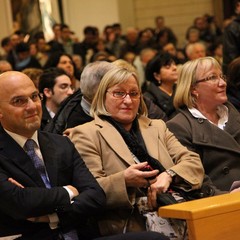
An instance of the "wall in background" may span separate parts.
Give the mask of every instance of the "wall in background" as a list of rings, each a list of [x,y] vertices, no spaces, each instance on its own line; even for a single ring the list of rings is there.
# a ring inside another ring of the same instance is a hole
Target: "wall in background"
[[[118,3],[117,0],[100,0],[102,1],[96,0],[63,0],[63,10],[65,23],[69,25],[76,35],[82,40],[83,36],[83,30],[85,26],[89,25],[98,27],[101,33],[105,25],[112,24],[119,21]]]
[[[206,13],[212,15],[219,15],[219,5],[221,5],[221,1],[217,0],[218,4],[214,4],[215,0],[180,0],[182,1],[170,0],[124,0],[63,0],[65,22],[70,25],[73,30],[81,39],[84,26],[89,25],[94,25],[98,27],[101,33],[105,25],[120,22],[123,28],[123,33],[129,27],[134,26],[141,29],[145,27],[154,27],[154,20],[155,16],[161,15],[165,17],[165,21],[167,26],[171,27],[176,34],[179,40],[179,46],[182,47],[185,42],[185,33],[188,27],[191,26],[195,17],[200,16]]]
[[[148,27],[154,26],[154,17],[160,15],[165,16],[165,24],[170,27],[171,27],[174,32],[178,38],[179,45],[182,46],[185,41],[185,34],[188,27],[192,25],[194,18],[198,16],[202,16],[203,14],[207,13],[211,15],[214,13],[213,4],[213,0],[180,0],[182,1],[170,0],[165,1],[163,0],[147,0],[149,1],[141,0],[134,0],[135,11],[136,25],[140,28]]]

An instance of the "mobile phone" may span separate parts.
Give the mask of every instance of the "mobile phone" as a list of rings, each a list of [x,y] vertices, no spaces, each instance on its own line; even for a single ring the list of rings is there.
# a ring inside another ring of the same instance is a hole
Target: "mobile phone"
[[[155,170],[149,165],[144,166],[141,170],[142,171],[150,171]],[[156,175],[151,177],[145,178],[148,180],[152,180],[156,178]]]

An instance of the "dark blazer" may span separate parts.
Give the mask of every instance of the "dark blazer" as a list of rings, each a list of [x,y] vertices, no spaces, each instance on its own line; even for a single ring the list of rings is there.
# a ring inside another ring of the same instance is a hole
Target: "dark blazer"
[[[99,213],[105,204],[105,194],[82,160],[80,156],[69,139],[66,137],[45,132],[38,132],[38,138],[40,147],[46,167],[52,188],[47,190],[41,178],[30,159],[23,149],[0,127],[0,237],[8,235],[21,234],[27,237],[21,239],[55,239],[51,237],[59,232],[57,231],[67,231],[73,227],[79,229],[83,227],[88,217]],[[57,213],[60,221],[59,228],[54,231],[50,229],[48,223],[33,223],[25,219],[32,217],[42,216],[53,213]],[[80,194],[75,198],[71,205],[67,191],[62,186],[72,185],[77,188]],[[19,188],[7,180],[12,177],[26,188]]]
[[[196,152],[200,155],[206,174],[210,177],[212,181],[220,190],[229,191],[231,184],[236,180],[240,180],[240,113],[229,103],[225,103],[229,111],[228,121],[224,130],[222,130],[205,119],[193,117],[191,113],[186,109],[180,110],[179,114],[166,123],[171,132],[172,131],[182,144],[191,150]]]

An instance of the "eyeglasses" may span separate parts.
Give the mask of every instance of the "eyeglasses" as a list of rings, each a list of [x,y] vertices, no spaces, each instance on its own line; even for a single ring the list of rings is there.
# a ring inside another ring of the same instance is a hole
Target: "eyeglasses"
[[[37,93],[33,93],[31,96],[27,97],[28,96],[23,96],[15,97],[9,101],[9,103],[10,104],[14,106],[15,107],[23,107],[27,106],[27,105],[29,101],[30,98],[32,100],[30,101],[36,102],[41,101],[43,98],[41,94]],[[8,101],[0,101],[1,102],[8,102]]]
[[[202,82],[210,81],[214,83],[219,83],[220,78],[224,81],[226,82],[227,81],[227,77],[224,75],[222,74],[218,75],[215,74],[211,75],[203,79],[198,80],[197,79],[196,84]]]
[[[116,91],[110,92],[112,91],[106,91],[111,94],[112,94],[113,97],[117,99],[124,99],[128,94],[129,96],[132,100],[136,100],[140,98],[140,92],[136,91],[129,92],[129,93],[122,91]]]

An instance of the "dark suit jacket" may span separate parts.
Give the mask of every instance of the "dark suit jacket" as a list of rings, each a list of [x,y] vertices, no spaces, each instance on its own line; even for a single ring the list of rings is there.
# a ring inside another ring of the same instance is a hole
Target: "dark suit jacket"
[[[41,151],[52,187],[50,190],[46,188],[41,178],[30,159],[23,149],[0,127],[0,237],[6,235],[21,234],[30,236],[30,239],[49,239],[55,232],[50,229],[48,223],[33,223],[26,220],[27,218],[40,216],[48,214],[57,213],[60,221],[59,230],[66,231],[74,227],[79,229],[86,221],[87,217],[98,213],[105,204],[105,194],[95,179],[85,165],[80,156],[69,139],[66,137],[45,132],[39,132],[38,137]],[[70,204],[69,196],[66,190],[61,186],[71,185],[77,188],[80,194],[74,199],[74,203]],[[24,186],[25,188],[18,187],[8,181],[9,176],[13,178]]]

